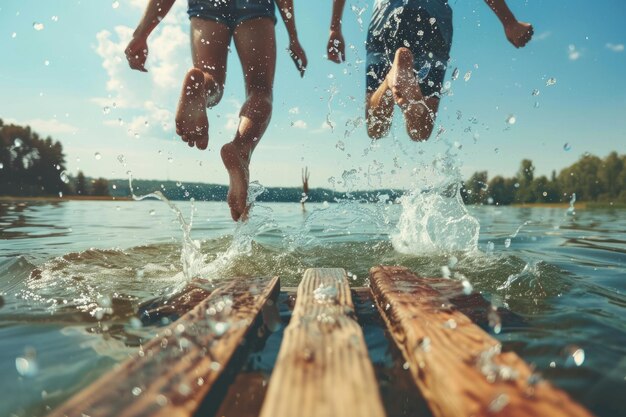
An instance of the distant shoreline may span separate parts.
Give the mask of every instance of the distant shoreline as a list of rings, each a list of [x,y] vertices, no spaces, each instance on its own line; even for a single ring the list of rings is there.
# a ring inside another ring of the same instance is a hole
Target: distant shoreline
[[[100,196],[80,196],[72,195],[70,196],[57,197],[53,196],[0,196],[0,201],[40,201],[51,202],[74,201],[132,201],[132,198],[128,197]]]
[[[78,201],[134,201],[131,197],[101,196],[80,196],[72,195],[70,196],[57,197],[53,196],[0,196],[0,202],[28,202],[32,201],[49,202]],[[580,210],[604,208],[609,208],[626,209],[626,203],[617,202],[612,204],[609,202],[585,202],[583,201],[574,203],[575,210]],[[565,210],[569,208],[570,204],[566,202],[560,203],[519,203],[508,205],[493,206],[496,207],[531,208],[556,208]],[[212,200],[210,201],[225,202],[220,200]],[[295,204],[301,204],[298,202],[292,202]],[[475,206],[471,204],[467,207]]]

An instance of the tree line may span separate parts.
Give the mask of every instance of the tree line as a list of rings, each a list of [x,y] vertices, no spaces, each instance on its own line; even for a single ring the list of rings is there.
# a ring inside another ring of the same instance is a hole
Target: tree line
[[[570,201],[574,193],[578,201],[626,203],[626,156],[613,151],[603,159],[587,153],[581,156],[577,162],[557,173],[553,171],[551,177],[535,176],[535,166],[530,159],[523,159],[517,174],[510,179],[499,175],[489,179],[487,171],[476,172],[463,184],[462,197],[466,204],[489,204],[506,205],[518,203],[553,203]],[[74,178],[66,172],[65,157],[61,143],[49,137],[43,138],[29,128],[5,123],[0,118],[0,195],[23,196],[51,196],[64,195],[129,197],[130,191],[127,180],[109,180],[102,178],[87,178],[80,170]],[[145,194],[160,190],[167,197],[174,200],[185,200],[190,198],[209,201],[225,201],[228,186],[218,184],[192,183],[182,184],[174,181],[134,180],[136,194]],[[312,202],[332,201],[336,199],[351,199],[359,201],[378,201],[381,197],[393,201],[402,194],[401,190],[356,191],[349,193],[314,187],[307,194],[307,201]],[[269,201],[300,202],[303,197],[301,187],[270,187],[259,197],[259,201]]]
[[[109,195],[109,188],[108,181],[103,178],[87,180],[81,171],[76,178],[72,178],[66,170],[66,163],[62,145],[59,141],[55,141],[50,137],[42,138],[30,128],[12,124],[5,124],[0,118],[0,195],[23,196],[51,196],[74,195],[87,195],[104,196]]]
[[[489,204],[504,205],[526,203],[554,203],[571,201],[572,197],[575,193],[577,201],[626,203],[626,155],[620,155],[616,152],[612,152],[604,158],[586,153],[581,156],[577,162],[561,170],[558,174],[553,170],[549,179],[545,176],[535,177],[535,167],[532,161],[528,159],[522,160],[518,171],[514,177],[508,178],[501,176],[496,176],[489,180],[487,171],[475,172],[464,184],[462,191],[462,197],[466,204]]]

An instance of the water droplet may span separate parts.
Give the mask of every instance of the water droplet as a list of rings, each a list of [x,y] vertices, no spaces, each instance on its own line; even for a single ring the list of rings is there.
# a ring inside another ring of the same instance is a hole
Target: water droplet
[[[58,16],[54,15],[51,17],[52,22],[53,21],[54,22],[58,22]]]
[[[456,329],[457,325],[456,321],[453,319],[449,319],[444,323],[444,327],[448,328],[449,329]]]
[[[4,167],[3,163],[0,163],[0,170],[4,168]]]
[[[44,29],[44,24],[39,22],[35,22],[33,23],[33,27],[36,31],[40,31]]]
[[[566,363],[572,363],[577,366],[581,366],[585,360],[585,353],[583,349],[579,347],[574,345],[569,345],[565,350],[567,355],[568,355]]]
[[[470,80],[472,73],[473,72],[469,71],[464,75],[464,81],[467,82]]]
[[[27,377],[33,377],[37,375],[38,371],[37,357],[36,350],[30,347],[25,349],[24,355],[16,358],[15,360],[15,364],[17,372],[22,376]]]
[[[142,324],[141,320],[136,317],[132,317],[129,322],[129,323],[131,327],[132,328],[136,330],[142,328]]]
[[[408,370],[410,369],[410,365],[409,362],[404,362],[402,366],[404,370]]]
[[[463,292],[465,295],[469,295],[472,293],[473,289],[473,287],[471,283],[466,279],[464,279],[463,281],[462,279]]]
[[[534,89],[532,92],[532,96],[536,96],[540,95],[540,91],[538,89]]]
[[[505,248],[509,248],[511,244],[511,240],[512,239],[509,238],[505,239],[504,244]]]
[[[115,9],[119,8],[120,4],[119,1],[115,0],[112,4],[112,8]]]
[[[131,392],[132,392],[133,396],[138,396],[142,393],[142,389],[139,387],[134,387]]]
[[[512,114],[507,117],[506,122],[507,124],[512,125],[516,123],[516,117]]]
[[[16,38],[17,34],[16,32],[13,32],[11,36],[12,38]]]
[[[149,212],[149,213],[150,216],[154,216],[156,213],[157,212],[153,209],[152,208]]]
[[[172,157],[168,157],[168,162],[171,163],[173,162],[173,158]]]
[[[49,66],[50,65],[50,61],[49,60],[45,60],[44,63],[45,66]]]
[[[67,183],[65,184],[69,183],[69,177],[67,171],[62,171],[60,174],[60,178],[62,182]]]
[[[569,143],[565,143],[563,146],[563,149],[566,151],[570,151],[571,149],[571,145]]]
[[[102,157],[100,153],[98,152],[97,151],[94,155],[95,159],[97,160],[101,160]]]
[[[458,68],[455,68],[452,74],[452,75],[451,79],[453,80],[457,80],[459,76],[460,72]]]
[[[110,108],[109,106],[104,106],[102,110],[103,110],[103,114],[107,115],[108,114],[109,114],[111,109]]]
[[[500,333],[502,328],[501,321],[500,317],[497,311],[497,307],[496,307],[492,305],[490,310],[488,314],[488,318],[489,326],[494,329],[493,330],[495,334],[499,334]]]
[[[23,145],[23,141],[19,138],[15,138],[17,139],[14,139],[13,146],[15,148],[19,148]]]
[[[505,394],[500,394],[491,402],[488,408],[490,412],[495,413],[497,413],[503,410],[509,402],[509,397]]]
[[[557,83],[557,79],[553,77],[549,78],[546,82],[546,86],[551,86]]]

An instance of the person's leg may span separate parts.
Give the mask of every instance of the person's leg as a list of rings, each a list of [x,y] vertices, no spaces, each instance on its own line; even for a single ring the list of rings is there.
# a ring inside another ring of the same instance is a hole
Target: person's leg
[[[396,51],[393,64],[386,78],[386,83],[391,91],[393,100],[402,110],[404,115],[407,132],[412,140],[419,141],[428,139],[433,129],[435,118],[439,103],[439,97],[424,97],[421,90],[416,76],[414,70],[414,58],[412,53],[408,48],[402,47]]]
[[[230,29],[224,24],[212,20],[193,17],[191,21],[191,32],[192,54],[194,67],[189,70],[184,79],[176,115],[176,132],[191,147],[195,146],[199,149],[206,149],[208,145],[208,120],[205,108],[215,106],[222,98],[225,79],[228,48],[231,38]]]
[[[378,88],[373,92],[366,93],[366,113],[367,131],[370,138],[375,139],[379,139],[387,135],[389,131],[392,122],[395,103],[392,94],[392,92],[385,78]]]
[[[236,221],[240,219],[245,220],[247,215],[247,197],[249,178],[249,165],[252,152],[260,140],[270,121],[272,110],[272,96],[276,57],[276,48],[274,22],[269,18],[254,18],[240,23],[234,30],[234,39],[243,70],[246,87],[246,100],[241,109],[238,130],[233,141],[224,145],[221,151],[222,160],[228,171],[230,179],[228,198],[232,218]]]

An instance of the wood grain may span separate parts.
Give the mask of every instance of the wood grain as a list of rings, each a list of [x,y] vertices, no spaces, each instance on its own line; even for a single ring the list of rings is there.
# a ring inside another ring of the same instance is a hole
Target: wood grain
[[[191,416],[212,388],[215,382],[227,366],[235,351],[258,316],[267,301],[279,291],[278,277],[270,278],[245,278],[237,279],[215,290],[205,299],[178,320],[165,328],[134,357],[124,362],[70,399],[52,412],[50,417],[73,416],[80,417],[86,415],[91,417],[106,416],[132,417],[141,416]]]
[[[430,280],[418,277],[405,267],[376,266],[370,270],[371,290],[377,306],[394,340],[402,352],[413,378],[436,417],[477,417],[494,415],[512,417],[542,416],[559,417],[590,417],[590,413],[569,398],[567,394],[534,375],[532,369],[513,352],[500,353],[501,344],[477,326],[466,316],[454,308],[440,292],[430,285]]]
[[[385,416],[372,364],[369,359],[362,331],[355,318],[355,311],[345,271],[341,269],[310,269],[305,272],[303,279],[298,288],[296,303],[291,320],[285,331],[283,340],[261,412],[261,417],[374,417]]]

